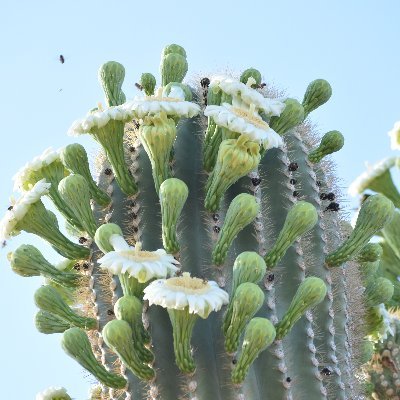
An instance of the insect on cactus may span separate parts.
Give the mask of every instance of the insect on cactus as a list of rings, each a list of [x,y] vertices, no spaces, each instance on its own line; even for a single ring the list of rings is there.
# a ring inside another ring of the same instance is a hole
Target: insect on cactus
[[[145,93],[128,102],[121,90],[125,72],[121,63],[109,62],[100,67],[99,76],[107,100],[71,126],[70,135],[90,134],[103,148],[97,183],[92,180],[84,147],[74,143],[56,152],[49,150],[24,167],[16,177],[16,188],[24,192],[1,221],[1,235],[7,238],[27,230],[47,240],[67,260],[56,268],[31,246],[23,245],[8,255],[12,269],[22,276],[43,275],[47,282],[34,294],[39,311],[35,319],[38,329],[45,334],[61,334],[61,347],[99,381],[90,394],[91,399],[234,400],[291,399],[348,399],[363,396],[355,372],[359,365],[359,320],[364,308],[357,254],[393,215],[393,204],[383,196],[373,196],[367,201],[349,238],[339,204],[340,192],[336,186],[328,156],[342,147],[344,138],[337,130],[326,133],[319,146],[312,126],[305,118],[331,97],[331,86],[321,78],[310,83],[301,103],[295,99],[279,97],[261,79],[261,73],[250,67],[239,76],[210,76],[188,84],[182,83],[188,68],[186,51],[175,43],[164,48],[160,67],[162,86],[157,88],[155,76],[144,72],[136,86]],[[40,197],[49,195],[81,245],[59,233],[56,216],[45,208]],[[38,399],[70,399],[63,388],[50,388],[37,395]]]

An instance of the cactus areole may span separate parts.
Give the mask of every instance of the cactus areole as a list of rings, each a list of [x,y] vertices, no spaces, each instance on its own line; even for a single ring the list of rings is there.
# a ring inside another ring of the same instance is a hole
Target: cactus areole
[[[310,83],[302,104],[271,89],[261,78],[262,73],[251,66],[239,76],[200,76],[187,85],[188,58],[185,50],[175,43],[162,50],[159,83],[152,74],[136,71],[140,96],[127,100],[122,88],[126,69],[114,60],[102,65],[98,75],[106,100],[70,126],[69,135],[88,134],[103,147],[97,161],[98,179],[91,176],[84,147],[74,143],[57,152],[48,152],[26,165],[16,178],[22,197],[12,204],[0,223],[0,235],[5,239],[25,231],[39,235],[68,260],[56,267],[42,257],[38,249],[25,245],[8,256],[15,272],[25,277],[41,275],[47,279],[34,297],[39,310],[35,322],[42,333],[61,335],[62,348],[97,379],[90,391],[90,399],[169,400],[211,400],[354,399],[363,397],[363,389],[357,377],[359,345],[364,334],[359,318],[366,300],[357,288],[363,283],[355,250],[368,241],[373,222],[364,211],[369,231],[363,234],[360,224],[350,253],[332,260],[332,254],[343,247],[348,234],[343,228],[341,209],[332,211],[322,199],[322,193],[333,193],[337,202],[341,197],[330,168],[333,161],[325,157],[342,145],[315,153],[316,133],[304,118],[331,97],[331,85],[321,78]],[[39,199],[48,194],[66,220],[68,237],[60,233],[56,218]],[[39,399],[74,399],[73,388],[49,387],[37,395]],[[376,231],[391,218],[392,207],[387,205]]]

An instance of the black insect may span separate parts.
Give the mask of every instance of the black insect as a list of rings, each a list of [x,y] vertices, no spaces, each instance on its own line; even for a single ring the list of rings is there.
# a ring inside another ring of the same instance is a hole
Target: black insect
[[[64,56],[62,54],[59,56],[59,60],[61,64],[64,64],[65,60]]]
[[[325,367],[321,370],[321,374],[326,375],[324,376],[328,376],[332,375],[332,370],[330,368],[326,367]]]
[[[274,274],[268,274],[266,279],[267,279],[268,282],[273,282],[274,280]]]
[[[7,244],[7,243],[5,239],[2,243],[1,247],[4,248]]]
[[[335,202],[331,202],[326,208],[324,211],[335,211],[335,212],[339,211],[340,207],[339,204]]]
[[[266,87],[266,83],[261,83],[259,86],[260,89],[264,89],[262,88]]]
[[[212,217],[215,222],[219,221],[219,215],[217,214],[213,214]]]
[[[295,185],[297,183],[296,179],[292,179],[294,178],[290,179],[290,184]]]
[[[82,237],[79,238],[79,243],[82,244],[86,243],[87,241],[87,239],[86,238],[82,236]]]
[[[288,167],[289,171],[291,171],[292,172],[297,170],[298,168],[298,164],[295,162],[291,162]]]
[[[259,178],[253,178],[251,179],[252,183],[254,186],[258,186],[261,182],[261,178],[257,177]]]
[[[206,77],[204,78],[202,78],[200,82],[202,88],[205,89],[209,87],[210,83],[210,79]]]
[[[331,192],[326,195],[327,200],[331,201],[335,200],[335,194]]]
[[[143,86],[138,83],[135,83],[135,87],[140,90],[142,91],[143,90]]]
[[[106,168],[104,171],[105,175],[111,175],[112,174],[112,170],[110,168]]]
[[[13,209],[13,206],[10,206],[6,209],[10,211]]]
[[[289,377],[287,377],[286,380],[286,382],[290,383],[292,379]]]
[[[181,270],[179,270],[175,272],[175,276],[179,277],[183,275],[183,271]]]
[[[236,365],[235,364],[237,363],[237,359],[235,358],[232,359],[232,364]]]
[[[213,229],[215,233],[219,233],[221,229],[219,226],[214,226]]]
[[[114,315],[114,311],[110,309],[109,310],[108,308],[107,313],[109,316]]]

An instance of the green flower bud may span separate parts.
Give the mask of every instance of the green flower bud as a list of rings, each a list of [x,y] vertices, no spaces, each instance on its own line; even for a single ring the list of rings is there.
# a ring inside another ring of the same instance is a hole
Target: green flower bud
[[[170,82],[164,87],[163,91],[168,97],[170,93],[172,88],[172,87],[176,86],[182,89],[185,95],[185,101],[192,101],[193,96],[190,87],[184,84],[176,82]]]
[[[63,350],[71,357],[77,361],[80,365],[91,373],[102,383],[107,386],[112,388],[121,389],[125,387],[127,383],[125,379],[122,377],[113,373],[108,372],[96,359],[94,355],[87,335],[83,330],[73,327],[64,332],[61,343]]]
[[[181,180],[174,178],[167,179],[161,184],[159,193],[162,217],[162,232],[163,246],[167,252],[173,254],[178,252],[180,248],[176,233],[178,220],[188,196],[188,189],[186,184]]]
[[[111,236],[115,234],[118,235],[123,236],[123,233],[121,229],[117,224],[112,223],[108,223],[100,226],[96,231],[94,238],[95,243],[104,254],[114,250],[109,240]]]
[[[153,178],[157,194],[159,189],[162,182],[170,177],[171,173],[169,163],[169,158],[176,136],[176,126],[174,120],[167,117],[166,113],[162,112],[157,115],[150,117],[146,117],[143,124],[139,127],[139,136],[145,150],[150,160],[152,167]]]
[[[221,104],[221,100],[222,92],[218,85],[213,85],[208,88],[207,95],[207,105],[219,105]]]
[[[39,308],[43,310],[51,313],[59,317],[74,326],[89,330],[97,328],[97,323],[96,319],[83,317],[75,313],[64,301],[61,296],[56,289],[50,286],[46,285],[39,288],[35,293],[34,297],[35,303]]]
[[[168,55],[173,53],[178,54],[186,58],[187,57],[185,49],[181,46],[176,44],[171,44],[166,46],[165,46],[162,52],[162,57],[164,57]]]
[[[327,102],[330,98],[332,94],[332,89],[330,85],[326,80],[322,79],[318,79],[311,82],[308,86],[304,96],[302,104],[304,109],[305,115],[305,119],[309,113],[316,109]]]
[[[79,285],[80,276],[77,273],[60,271],[48,262],[37,248],[31,245],[21,245],[13,252],[8,255],[11,267],[15,273],[24,277],[37,276],[43,276],[62,286],[71,287],[75,287]]]
[[[227,211],[224,222],[214,249],[212,255],[212,260],[214,264],[219,265],[223,264],[227,255],[229,249],[234,239],[241,230],[255,219],[259,211],[259,205],[254,197],[249,194],[241,193],[233,199]]]
[[[97,226],[90,204],[90,193],[88,188],[88,184],[84,177],[80,175],[71,175],[61,180],[59,184],[58,189],[64,201],[73,209],[74,213],[89,236],[93,238],[96,232]]]
[[[98,78],[101,85],[105,94],[106,99],[106,103],[108,107],[115,106],[122,104],[126,101],[125,95],[121,89],[125,76],[125,69],[122,64],[114,61],[110,61],[103,64],[100,68],[98,74]]]
[[[384,327],[384,319],[381,313],[380,307],[375,306],[367,308],[365,318],[366,332],[369,337],[373,340],[380,340],[382,335],[381,331],[386,331]]]
[[[300,285],[287,311],[280,322],[275,326],[276,330],[276,338],[279,340],[283,339],[290,331],[294,325],[308,309],[312,308],[323,301],[327,292],[326,284],[319,278],[315,277],[307,277]]]
[[[247,251],[239,254],[236,259],[233,266],[233,279],[231,295],[232,298],[238,286],[246,282],[250,282],[255,284],[259,283],[264,276],[266,272],[266,265],[262,257],[256,252]]]
[[[393,219],[388,223],[384,227],[381,232],[384,238],[398,258],[400,255],[400,213],[396,211],[393,215]]]
[[[108,347],[117,354],[125,366],[128,368],[139,378],[146,381],[150,381],[155,377],[155,373],[153,369],[142,362],[135,350],[134,343],[132,337],[132,331],[128,323],[122,320],[112,320],[105,325],[102,331],[102,335]]]
[[[293,243],[296,240],[302,235],[311,230],[316,224],[318,220],[318,214],[314,206],[310,203],[303,201],[299,201],[289,210],[283,227],[272,249],[267,254],[264,259],[268,268],[271,269],[280,261],[285,254],[287,250]]]
[[[251,68],[249,68],[242,72],[240,79],[241,82],[247,85],[248,81],[249,77],[250,78],[254,79],[254,83],[250,86],[253,88],[256,88],[260,86],[262,77],[261,78],[261,74],[257,69]]]
[[[303,122],[304,118],[304,109],[302,105],[298,101],[294,99],[289,98],[284,101],[286,105],[280,116],[271,116],[269,123],[270,128],[271,128],[279,134],[282,135],[286,134],[289,130],[297,126]]]
[[[273,343],[276,334],[275,329],[271,322],[267,319],[263,318],[253,318],[246,327],[241,352],[231,375],[233,384],[240,384],[244,381],[249,369],[251,365],[261,352],[263,351]]]
[[[344,138],[342,134],[338,131],[329,131],[323,136],[319,146],[308,154],[308,160],[313,163],[319,163],[325,156],[333,153],[339,151],[343,147],[344,143]]]
[[[364,285],[369,284],[368,283],[376,278],[376,275],[380,265],[380,261],[378,260],[379,261],[369,262],[362,262],[360,265],[359,270],[363,279],[363,281]]]
[[[38,331],[44,334],[62,333],[71,327],[71,324],[65,321],[61,318],[53,314],[46,311],[40,310],[35,316],[35,324]]]
[[[211,172],[214,168],[217,158],[218,153],[222,140],[222,136],[223,128],[218,126],[213,122],[209,122],[209,125],[207,129],[206,135],[209,135],[208,143],[205,143],[203,158],[203,162],[204,168],[207,172]],[[215,127],[213,131],[213,126]]]
[[[185,56],[177,53],[170,53],[164,56],[163,56],[160,67],[160,71],[162,79],[162,87],[166,86],[169,82],[177,82],[181,83],[186,75],[188,68],[188,64]]]
[[[152,352],[143,345],[150,343],[151,337],[143,325],[142,318],[142,312],[143,306],[140,300],[133,296],[124,295],[118,300],[114,306],[114,312],[117,319],[125,321],[128,323],[132,331],[132,336],[135,349],[141,361],[147,363],[154,361],[154,356]]]
[[[140,81],[140,85],[142,86],[144,91],[147,96],[151,96],[154,95],[154,92],[156,84],[156,78],[150,73],[143,73],[141,76]]]
[[[369,243],[365,246],[364,246],[358,254],[356,258],[357,262],[364,263],[369,262],[369,263],[373,262],[378,261],[381,259],[383,252],[382,246],[378,243]]]
[[[328,255],[325,261],[328,266],[332,267],[341,265],[358,254],[361,250],[369,241],[374,234],[380,230],[392,219],[394,212],[394,206],[392,202],[380,193],[369,197],[362,205],[357,220],[356,225],[349,237],[338,249]]]
[[[87,154],[84,147],[78,143],[74,143],[67,146],[62,149],[60,153],[60,158],[65,167],[73,173],[78,174],[84,177],[87,183],[90,192],[90,196],[101,206],[105,206],[109,204],[111,200],[109,196],[98,187],[92,177],[89,166]]]
[[[378,277],[370,282],[366,288],[364,294],[366,301],[367,306],[370,307],[379,305],[379,304],[388,302],[392,298],[394,291],[394,287],[390,280],[382,277]]]
[[[206,187],[207,193],[205,200],[205,208],[213,213],[218,210],[222,199],[226,190],[240,178],[244,176],[257,166],[260,160],[259,145],[251,140],[247,135],[241,135],[237,140],[233,139],[225,140],[220,145],[216,164],[214,169],[208,180]]]
[[[236,290],[234,295],[230,302],[223,324],[223,329],[225,337],[225,348],[228,353],[232,353],[236,352],[239,345],[239,340],[247,324],[261,307],[264,301],[264,294],[257,284],[246,282],[240,285]]]

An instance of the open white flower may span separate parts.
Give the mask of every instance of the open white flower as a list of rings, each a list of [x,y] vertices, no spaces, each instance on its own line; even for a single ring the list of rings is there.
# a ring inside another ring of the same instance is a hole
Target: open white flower
[[[141,250],[141,243],[137,242],[135,246],[131,246],[126,242],[122,236],[115,234],[110,237],[110,243],[115,250],[107,253],[102,257],[98,261],[102,269],[106,269],[113,274],[122,274],[126,273],[135,278],[141,283],[146,282],[154,278],[164,278],[169,275],[173,275],[178,269],[175,265],[180,263],[171,255],[166,253],[162,248],[155,251],[145,251]]]
[[[132,110],[126,108],[124,103],[124,105],[114,106],[107,108],[104,111],[100,105],[98,110],[88,113],[86,117],[78,120],[74,122],[68,131],[68,135],[73,136],[77,136],[82,134],[89,133],[93,127],[100,128],[104,127],[110,120],[122,121],[126,122],[133,118]]]
[[[281,136],[268,126],[269,125],[264,121],[261,118],[253,108],[246,110],[242,108],[235,107],[224,102],[221,106],[212,105],[206,107],[204,114],[209,117],[212,117],[216,124],[230,130],[230,131],[248,135],[255,141],[261,143],[265,149],[280,147],[283,143]]]
[[[18,222],[24,217],[28,210],[30,206],[40,200],[42,196],[48,194],[51,184],[47,183],[45,179],[42,179],[35,184],[31,190],[26,192],[12,205],[3,218],[0,222],[0,236],[1,240],[8,239],[13,236],[19,235],[20,231],[15,228]]]
[[[400,150],[400,121],[396,122],[395,121],[394,127],[388,133],[391,139],[391,149],[394,150]]]
[[[159,279],[154,281],[144,289],[144,299],[148,300],[150,305],[154,304],[171,309],[182,310],[188,307],[189,314],[196,314],[203,318],[207,318],[212,311],[219,311],[223,305],[227,304],[229,300],[229,296],[227,292],[219,288],[218,284],[213,281],[205,281],[201,279],[190,276],[190,273],[184,272],[182,276],[165,279]]]
[[[391,157],[383,160],[379,162],[372,166],[367,165],[367,170],[354,180],[349,187],[348,192],[353,197],[361,193],[370,186],[370,185],[375,179],[379,177],[395,165],[399,163],[399,157]]]
[[[35,157],[32,161],[28,163],[23,167],[15,174],[13,178],[14,182],[14,191],[25,191],[30,189],[29,184],[32,173],[38,171],[42,168],[51,164],[55,161],[60,159],[59,152],[54,150],[50,147],[45,150],[40,156]]]
[[[68,396],[67,391],[65,388],[61,387],[50,387],[36,395],[36,400],[47,400],[60,399],[67,400],[71,399],[69,395]]]

